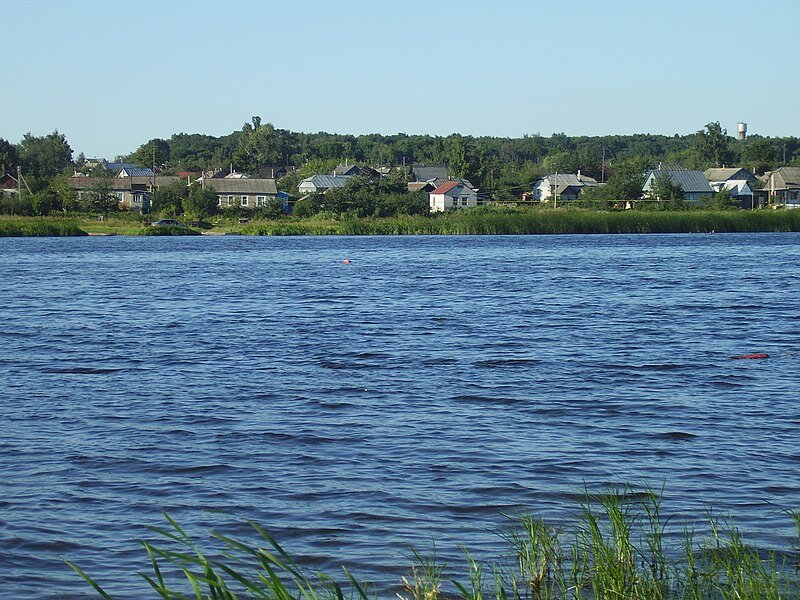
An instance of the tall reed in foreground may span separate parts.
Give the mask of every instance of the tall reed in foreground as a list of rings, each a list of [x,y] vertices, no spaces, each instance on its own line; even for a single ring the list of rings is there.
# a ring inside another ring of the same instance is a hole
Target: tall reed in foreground
[[[627,487],[600,494],[586,494],[579,500],[576,521],[571,531],[562,531],[527,513],[515,517],[510,531],[503,535],[509,544],[509,554],[487,565],[465,550],[467,577],[458,580],[437,557],[435,549],[429,555],[414,551],[410,572],[398,584],[395,595],[403,600],[436,600],[445,598],[514,600],[587,599],[597,600],[734,599],[800,599],[799,546],[792,552],[760,551],[747,545],[739,531],[729,522],[710,517],[707,534],[698,543],[692,530],[684,527],[683,536],[666,533],[666,523],[661,514],[661,493],[646,487],[643,492]],[[340,580],[302,568],[259,524],[248,522],[261,541],[254,545],[214,532],[211,539],[224,549],[209,557],[176,521],[167,515],[168,527],[152,529],[167,546],[143,542],[153,573],[141,575],[158,598],[208,598],[229,600],[245,598],[316,600],[349,598],[365,600],[378,597],[372,588],[356,579],[345,567]],[[103,599],[113,597],[78,566],[68,563]],[[800,541],[800,511],[787,513],[795,524]]]

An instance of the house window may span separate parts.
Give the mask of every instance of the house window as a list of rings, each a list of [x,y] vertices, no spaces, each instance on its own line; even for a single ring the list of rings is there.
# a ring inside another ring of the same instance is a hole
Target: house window
[[[242,195],[241,198],[241,206],[248,206],[249,202],[249,197],[245,195]]]
[[[262,207],[266,205],[266,196],[257,196],[256,203],[257,206]]]

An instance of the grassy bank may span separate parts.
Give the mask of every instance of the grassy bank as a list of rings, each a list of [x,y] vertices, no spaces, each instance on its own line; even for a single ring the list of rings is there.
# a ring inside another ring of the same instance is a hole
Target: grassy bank
[[[670,598],[737,598],[741,599],[800,598],[799,549],[793,552],[761,551],[747,545],[739,531],[729,523],[712,518],[708,525],[709,534],[697,541],[688,525],[677,541],[665,535],[667,520],[661,516],[661,495],[650,490],[636,491],[630,488],[579,498],[576,524],[563,531],[527,514],[517,515],[505,537],[509,552],[490,564],[479,562],[466,550],[463,566],[454,572],[437,560],[435,554],[414,553],[415,558],[406,577],[397,583],[397,596],[404,599],[435,600],[442,598],[482,599],[563,598],[660,600]],[[154,592],[162,598],[268,598],[272,599],[375,598],[379,597],[347,570],[338,578],[305,570],[259,525],[251,523],[257,542],[243,541],[212,532],[210,543],[224,548],[219,558],[208,555],[178,523],[168,517],[168,527],[153,529],[163,543],[142,543],[152,565],[152,573],[141,575]],[[75,565],[69,564],[104,598],[112,597]],[[800,511],[786,514],[800,537]]]

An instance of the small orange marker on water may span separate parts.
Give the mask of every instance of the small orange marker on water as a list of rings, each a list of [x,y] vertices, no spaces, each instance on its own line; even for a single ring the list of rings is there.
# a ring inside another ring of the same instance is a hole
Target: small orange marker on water
[[[731,358],[735,360],[754,360],[765,359],[769,358],[769,354],[765,353],[752,353],[748,354],[732,356]]]

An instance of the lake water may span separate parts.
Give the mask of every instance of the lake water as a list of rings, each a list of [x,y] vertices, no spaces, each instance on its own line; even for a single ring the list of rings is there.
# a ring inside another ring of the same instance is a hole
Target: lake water
[[[523,505],[556,524],[569,522],[584,485],[598,491],[616,485],[666,484],[663,513],[701,522],[709,508],[732,516],[748,541],[765,548],[789,548],[792,529],[783,509],[800,508],[800,237],[796,234],[469,237],[165,238],[0,239],[0,576],[6,596],[24,598],[72,597],[90,590],[62,561],[74,560],[118,598],[152,596],[134,571],[148,567],[137,539],[154,537],[146,527],[164,525],[163,510],[200,535],[210,527],[245,537],[244,519],[256,519],[305,564],[339,577],[343,563],[387,597],[409,567],[409,548],[435,548],[445,562],[457,564],[462,545],[491,560],[500,558],[505,514]],[[730,360],[732,355],[767,351],[769,360]]]

